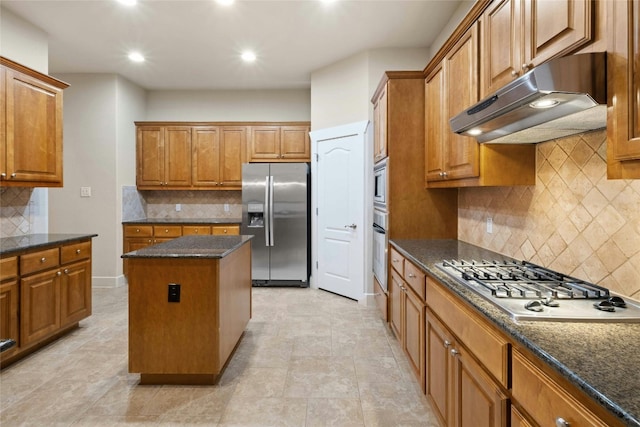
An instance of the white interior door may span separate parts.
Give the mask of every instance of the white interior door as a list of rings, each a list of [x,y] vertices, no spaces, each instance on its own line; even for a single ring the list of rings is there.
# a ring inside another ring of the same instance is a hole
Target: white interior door
[[[317,172],[314,178],[317,188],[316,196],[317,218],[317,273],[316,286],[323,289],[357,300],[363,300],[365,291],[365,236],[368,229],[365,217],[364,151],[366,122],[359,124],[360,133],[354,132],[343,132],[327,133],[322,137],[312,131],[312,137],[317,137]]]

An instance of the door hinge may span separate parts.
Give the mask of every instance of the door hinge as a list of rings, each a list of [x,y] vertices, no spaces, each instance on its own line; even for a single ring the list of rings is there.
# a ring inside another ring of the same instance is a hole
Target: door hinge
[[[319,268],[318,261],[316,261],[316,269],[318,269]]]
[[[319,160],[319,154],[317,153],[315,153],[316,162],[320,161]]]
[[[316,208],[316,214],[318,217],[318,208]]]

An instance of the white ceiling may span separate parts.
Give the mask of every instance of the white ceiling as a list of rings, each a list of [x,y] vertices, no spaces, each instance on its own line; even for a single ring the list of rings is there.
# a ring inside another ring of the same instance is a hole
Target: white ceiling
[[[272,1],[268,0],[238,0],[230,7],[221,6],[211,0],[139,0],[136,7],[126,7],[113,0],[1,0],[1,5],[47,33],[49,44],[49,73],[117,73],[147,89],[264,89],[309,88],[311,72],[368,49],[387,48],[429,48],[460,3],[460,0],[343,0],[328,4],[313,0]],[[244,64],[238,56],[244,49],[253,49],[259,58],[252,64]],[[142,64],[131,63],[127,58],[128,50],[140,50],[148,59]]]

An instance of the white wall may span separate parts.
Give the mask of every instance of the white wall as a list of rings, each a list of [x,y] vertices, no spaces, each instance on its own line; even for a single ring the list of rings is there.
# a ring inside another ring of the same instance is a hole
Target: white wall
[[[306,89],[294,90],[222,90],[186,91],[161,90],[147,91],[147,111],[145,120],[150,121],[310,121],[310,91]]]
[[[114,74],[60,74],[55,76],[68,82],[70,86],[64,93],[64,188],[50,190],[49,210],[49,228],[52,233],[76,233],[99,234],[93,241],[93,286],[114,286],[123,283],[120,255],[122,248],[121,222],[122,208],[122,185],[130,185],[135,182],[135,132],[132,121],[141,119],[144,115],[144,91],[126,80]],[[92,197],[80,197],[80,187],[91,187]]]
[[[462,21],[473,6],[476,1],[463,0],[451,18],[431,45],[428,59],[431,59],[443,45],[456,28]]]

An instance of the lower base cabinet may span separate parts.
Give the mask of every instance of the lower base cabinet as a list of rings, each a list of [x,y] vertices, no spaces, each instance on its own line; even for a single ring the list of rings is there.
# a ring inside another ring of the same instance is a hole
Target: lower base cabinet
[[[426,367],[426,392],[440,422],[444,426],[471,427],[507,427],[508,396],[483,369],[466,348],[462,346],[429,309],[427,309],[426,322],[426,344],[427,348]]]

